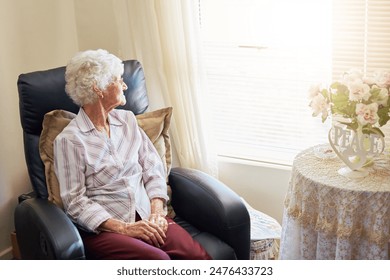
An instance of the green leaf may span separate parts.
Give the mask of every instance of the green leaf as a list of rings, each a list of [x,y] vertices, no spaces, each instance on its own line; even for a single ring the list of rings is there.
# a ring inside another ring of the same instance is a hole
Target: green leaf
[[[375,127],[370,126],[372,127],[367,127],[363,128],[362,132],[365,134],[371,134],[382,135],[380,136],[385,137],[384,133],[383,133],[379,128]]]
[[[375,99],[373,100],[377,99],[381,91],[381,89],[379,88],[371,88],[370,92],[371,94],[371,98],[369,99]]]
[[[384,107],[379,108],[377,113],[379,117],[379,125],[382,126],[386,124],[390,119],[389,113],[390,109],[390,107],[388,106]]]
[[[356,102],[350,102],[348,101],[348,97],[346,98],[342,96],[337,96],[333,103],[332,110],[333,112],[344,116],[345,117],[352,118],[355,116],[356,106]]]
[[[345,85],[339,82],[335,82],[333,83],[332,83],[330,87],[333,89],[337,90],[337,94],[347,94],[348,97],[349,92],[348,87]]]
[[[330,96],[328,95],[330,95],[327,89],[323,89],[321,92],[322,96],[327,100],[329,101]]]
[[[355,111],[356,109],[356,102],[351,102],[349,99],[349,90],[347,86],[338,82],[334,82],[331,86],[335,93],[331,95],[332,109],[332,113],[338,114],[348,118],[354,118],[356,115]]]
[[[340,92],[333,94],[332,95],[332,102],[335,103],[348,103],[349,99],[349,94]]]
[[[357,122],[347,123],[341,122],[341,123],[346,125],[349,129],[354,130],[356,130],[358,128],[358,124]]]

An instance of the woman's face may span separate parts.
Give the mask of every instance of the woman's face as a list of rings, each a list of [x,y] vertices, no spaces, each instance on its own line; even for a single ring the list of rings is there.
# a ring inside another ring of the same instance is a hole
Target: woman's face
[[[126,99],[123,93],[127,89],[127,85],[126,85],[121,77],[116,77],[113,82],[111,82],[103,92],[104,97],[102,101],[104,102],[106,109],[107,107],[110,111],[120,105],[125,105],[126,103]]]

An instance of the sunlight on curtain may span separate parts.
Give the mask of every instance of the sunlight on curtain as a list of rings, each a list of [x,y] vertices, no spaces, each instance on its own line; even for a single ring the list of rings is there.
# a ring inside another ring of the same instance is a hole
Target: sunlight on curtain
[[[180,167],[195,168],[206,172],[217,177],[217,163],[207,123],[209,109],[202,100],[205,91],[204,78],[201,72],[199,53],[200,49],[198,13],[198,6],[197,1],[185,1],[175,0],[169,1],[147,0],[114,0],[121,47],[120,54],[122,58],[134,58],[139,60],[143,65],[145,72],[149,95],[154,106],[173,106],[173,120],[170,133],[178,158]],[[163,100],[153,99],[161,95]]]

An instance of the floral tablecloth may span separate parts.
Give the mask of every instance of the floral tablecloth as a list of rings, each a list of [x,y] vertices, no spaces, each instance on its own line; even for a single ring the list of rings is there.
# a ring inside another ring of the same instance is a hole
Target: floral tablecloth
[[[367,167],[370,175],[359,179],[348,179],[337,172],[343,165],[342,161],[336,157],[331,159],[321,159],[313,153],[319,146],[308,149],[297,155],[294,161],[290,183],[285,202],[285,210],[282,223],[282,234],[280,252],[280,259],[389,259],[390,219],[390,155],[384,154],[377,158],[372,166]]]

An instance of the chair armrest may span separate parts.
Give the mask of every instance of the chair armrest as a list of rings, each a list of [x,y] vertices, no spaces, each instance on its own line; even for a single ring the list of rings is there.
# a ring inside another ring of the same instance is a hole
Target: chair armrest
[[[77,229],[71,221],[61,209],[45,199],[37,198],[33,198],[24,200],[16,206],[14,218],[17,239],[22,259],[85,259],[84,249],[82,241]]]
[[[220,181],[205,173],[197,170],[181,168],[173,168],[170,173],[169,178],[169,183],[172,189],[172,205],[176,214],[200,230],[208,232],[216,236],[232,247],[235,251],[238,259],[249,259],[250,253],[250,218],[246,207],[238,195]]]

